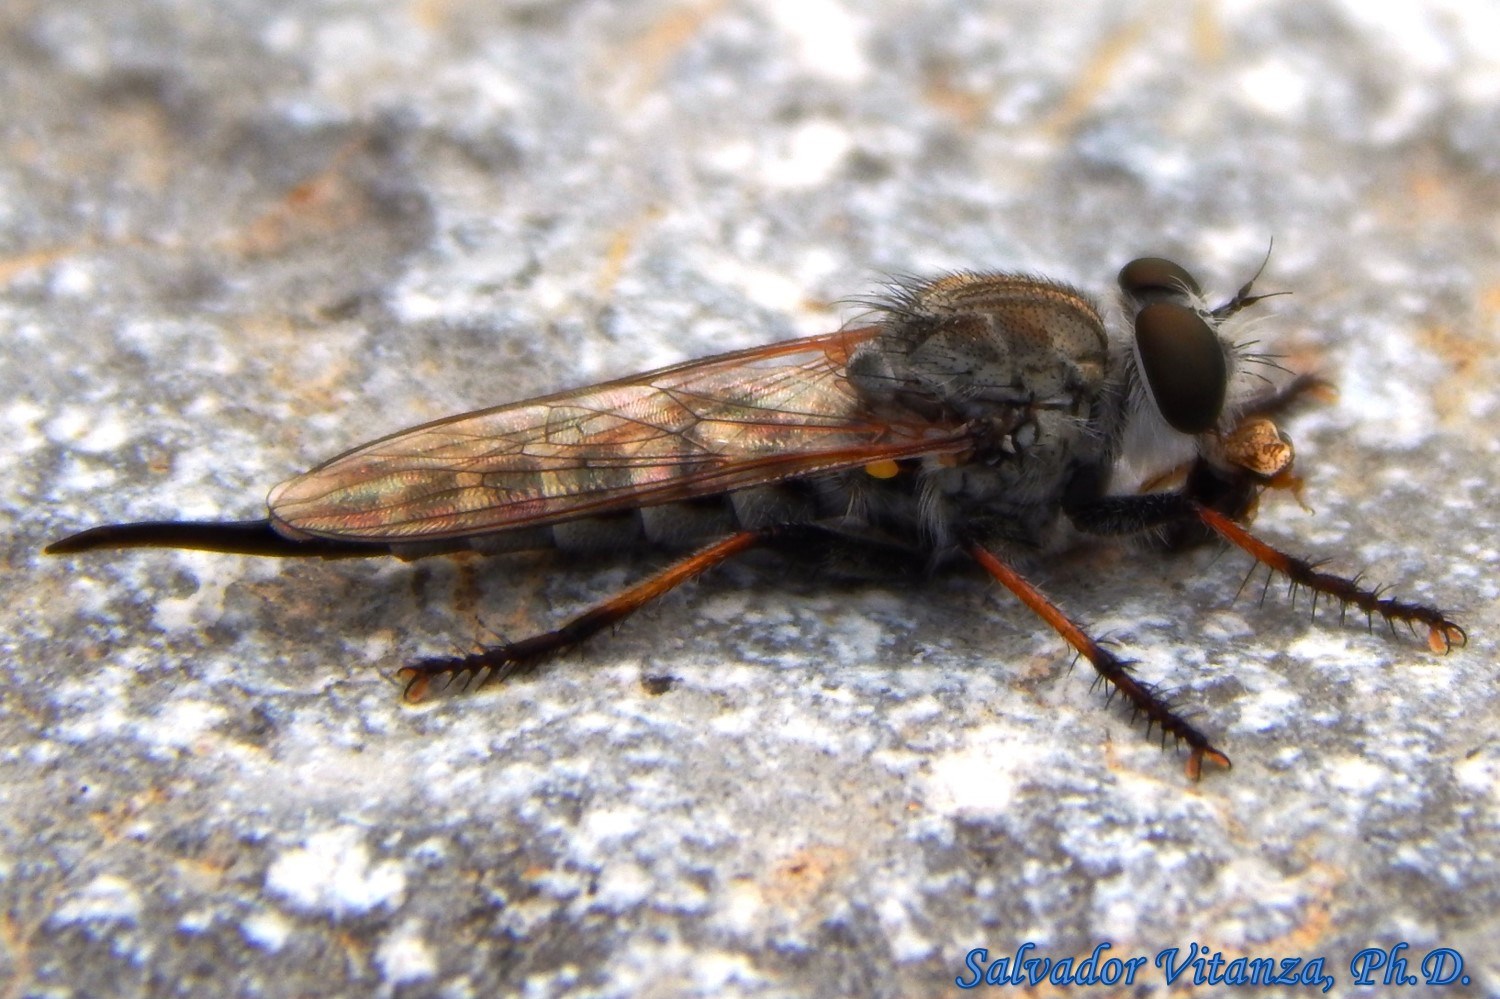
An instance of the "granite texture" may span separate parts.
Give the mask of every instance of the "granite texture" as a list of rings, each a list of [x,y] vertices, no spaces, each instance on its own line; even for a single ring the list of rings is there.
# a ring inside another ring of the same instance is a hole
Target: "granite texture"
[[[1345,996],[1362,947],[1455,948],[1470,983],[1405,989],[1408,996],[1500,994],[1500,703],[1495,676],[1500,423],[1500,22],[1490,4],[1409,3],[1398,14],[1352,2],[1143,3],[641,2],[18,0],[0,8],[0,411],[3,631],[0,635],[0,996],[951,995],[970,948],[1081,958],[1106,940],[1121,958],[1198,944],[1232,957],[1323,957]],[[358,441],[423,420],[707,353],[835,328],[886,275],[969,267],[1036,270],[1106,294],[1119,265],[1142,253],[1172,254],[1225,294],[1254,272],[1273,237],[1262,337],[1290,368],[1332,374],[1341,396],[1294,423],[1310,512],[1279,496],[1256,523],[1266,538],[1454,610],[1472,639],[1452,655],[1291,606],[1280,588],[1234,599],[1248,560],[1208,549],[1170,558],[1099,546],[1040,567],[1045,589],[1179,695],[1236,762],[1198,783],[1089,686],[1049,630],[977,574],[938,578],[926,589],[821,586],[768,565],[727,568],[524,681],[417,709],[401,705],[394,676],[402,662],[541,628],[647,571],[651,558],[590,568],[547,559],[303,562],[144,551],[48,559],[44,543],[99,521],[260,516],[268,486]],[[1165,988],[1163,971],[1147,965],[1134,995]]]

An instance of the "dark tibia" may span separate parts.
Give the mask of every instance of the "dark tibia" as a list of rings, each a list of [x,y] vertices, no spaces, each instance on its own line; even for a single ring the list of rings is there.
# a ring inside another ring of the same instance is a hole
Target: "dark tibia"
[[[141,547],[163,547],[262,556],[319,557],[329,558],[362,557],[388,554],[389,548],[383,545],[321,539],[296,540],[280,535],[267,519],[235,522],[150,522],[102,525],[65,538],[46,547],[46,554],[71,554],[96,550]]]
[[[1199,457],[1190,469],[1182,493],[1198,505],[1216,511],[1237,522],[1252,515],[1259,497],[1266,487],[1264,482],[1244,469],[1220,469]],[[1194,507],[1185,518],[1162,525],[1157,534],[1161,548],[1171,551],[1177,551],[1201,545],[1217,539],[1217,535],[1198,518]]]
[[[1248,515],[1265,485],[1244,470],[1218,470],[1202,459],[1193,463],[1182,491],[1101,497],[1071,506],[1066,511],[1073,524],[1086,533],[1105,536],[1126,536],[1154,532],[1153,543],[1167,550],[1180,550],[1203,544],[1216,538],[1217,534],[1200,520],[1198,509],[1206,507],[1236,521]]]
[[[1068,518],[1080,530],[1090,534],[1106,536],[1127,536],[1166,526],[1197,519],[1196,507],[1189,496],[1174,492],[1101,497],[1069,506],[1066,511]]]

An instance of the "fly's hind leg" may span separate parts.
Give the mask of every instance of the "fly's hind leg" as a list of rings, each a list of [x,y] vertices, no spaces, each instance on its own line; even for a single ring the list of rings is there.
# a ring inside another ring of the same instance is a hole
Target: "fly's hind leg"
[[[1135,715],[1146,719],[1148,731],[1158,728],[1164,737],[1189,745],[1190,752],[1186,765],[1186,773],[1193,780],[1199,779],[1204,761],[1226,768],[1231,767],[1230,758],[1211,744],[1207,736],[1181,716],[1154,686],[1135,677],[1130,662],[1117,656],[1092,638],[1034,586],[996,555],[977,543],[969,543],[968,552],[980,565],[1050,626],[1095,668],[1100,682],[1108,685],[1111,697],[1117,693],[1127,701]]]
[[[421,659],[403,668],[398,675],[406,681],[405,698],[411,702],[421,701],[438,681],[445,686],[455,682],[484,684],[503,679],[583,641],[626,618],[646,604],[733,557],[767,542],[775,530],[740,531],[671,565],[564,623],[557,629],[512,642],[489,646],[467,655]]]

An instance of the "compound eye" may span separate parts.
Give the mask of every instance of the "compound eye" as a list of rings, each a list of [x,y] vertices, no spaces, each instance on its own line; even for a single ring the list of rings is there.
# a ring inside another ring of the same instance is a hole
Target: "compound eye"
[[[1181,295],[1185,291],[1195,296],[1201,296],[1201,289],[1194,277],[1184,268],[1172,261],[1158,257],[1147,257],[1133,260],[1122,268],[1117,279],[1119,285],[1126,294],[1138,300],[1165,295]]]
[[[1218,420],[1226,396],[1228,376],[1225,354],[1214,331],[1199,313],[1183,306],[1166,302],[1154,302],[1142,308],[1135,320],[1136,345],[1142,371],[1161,416],[1176,430],[1185,434],[1198,434],[1212,428]]]

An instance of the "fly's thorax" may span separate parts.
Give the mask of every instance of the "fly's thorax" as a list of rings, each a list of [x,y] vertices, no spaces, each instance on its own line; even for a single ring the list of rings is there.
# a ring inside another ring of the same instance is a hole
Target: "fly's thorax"
[[[850,383],[875,410],[913,413],[932,420],[960,420],[970,427],[975,448],[956,463],[936,462],[924,471],[918,504],[922,535],[937,547],[949,542],[953,531],[991,522],[1006,524],[1006,536],[1026,545],[1038,544],[1058,518],[1064,486],[1076,465],[1100,460],[1106,438],[1093,426],[1106,381],[1110,344],[1099,311],[1084,294],[1068,286],[1025,275],[964,273],[898,287],[883,305],[882,334],[856,352],[847,366]]]
[[[1067,286],[1024,275],[963,273],[897,287],[889,298],[880,304],[882,334],[856,352],[848,364],[849,380],[865,398],[875,404],[895,403],[924,415],[974,420],[990,417],[995,406],[1025,406],[1037,403],[1069,409],[1094,397],[1104,381],[1109,345],[1099,311],[1083,294]]]
[[[1086,407],[1074,411],[1036,408],[1024,413],[1019,421],[1004,432],[999,424],[991,424],[989,436],[978,436],[979,445],[964,463],[933,466],[928,472],[929,506],[948,508],[943,520],[967,525],[994,518],[1013,525],[1006,537],[1023,543],[1040,545],[1046,528],[1058,519],[1067,485],[1079,466],[1103,461],[1103,440],[1093,431]]]

